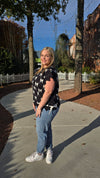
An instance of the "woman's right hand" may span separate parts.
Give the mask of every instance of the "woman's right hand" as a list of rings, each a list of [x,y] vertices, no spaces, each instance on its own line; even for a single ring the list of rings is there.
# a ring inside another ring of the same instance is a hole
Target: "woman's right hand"
[[[36,112],[36,108],[33,102],[33,106],[34,112]]]

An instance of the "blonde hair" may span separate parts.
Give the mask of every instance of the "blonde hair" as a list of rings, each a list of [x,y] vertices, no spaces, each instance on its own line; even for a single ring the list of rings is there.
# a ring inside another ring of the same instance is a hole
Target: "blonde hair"
[[[47,50],[49,53],[51,57],[51,60],[49,65],[44,69],[42,64],[41,63],[41,68],[35,73],[38,74],[42,71],[43,68],[44,70],[48,68],[53,64],[54,60],[54,50],[50,47],[46,47],[42,49],[40,55],[41,57],[41,55],[44,50]]]

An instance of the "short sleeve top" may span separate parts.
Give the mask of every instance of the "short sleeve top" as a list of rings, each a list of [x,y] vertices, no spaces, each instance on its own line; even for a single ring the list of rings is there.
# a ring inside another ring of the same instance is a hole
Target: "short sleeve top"
[[[33,102],[35,106],[38,106],[45,91],[45,87],[44,87],[46,83],[46,81],[50,81],[50,77],[51,79],[52,77],[55,82],[55,86],[53,91],[49,99],[43,108],[45,108],[47,110],[51,108],[52,106],[52,108],[56,108],[59,107],[60,103],[58,93],[59,87],[58,76],[56,71],[54,67],[50,67],[46,69],[45,70],[40,72],[40,73],[35,75],[32,80],[33,97]]]

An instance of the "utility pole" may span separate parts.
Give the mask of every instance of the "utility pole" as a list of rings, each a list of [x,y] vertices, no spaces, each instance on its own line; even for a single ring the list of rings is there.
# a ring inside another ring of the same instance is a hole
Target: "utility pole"
[[[82,91],[82,69],[83,53],[83,26],[84,10],[84,0],[77,0],[78,2],[77,18],[76,31],[76,50],[75,65],[75,77],[74,86],[75,92],[78,92],[80,94]]]
[[[54,20],[54,30],[55,40],[55,44],[56,46],[57,34],[57,24],[55,18]]]

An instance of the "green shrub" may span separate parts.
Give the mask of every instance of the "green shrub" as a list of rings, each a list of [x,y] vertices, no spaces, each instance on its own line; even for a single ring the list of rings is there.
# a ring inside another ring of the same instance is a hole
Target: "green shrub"
[[[99,73],[93,76],[90,76],[90,83],[92,84],[96,84],[100,83],[100,71]]]
[[[82,73],[87,72],[85,73],[89,73],[87,74],[91,73],[91,71],[90,67],[83,67],[82,69]]]
[[[2,47],[0,47],[0,74],[4,74],[4,75],[8,73],[10,73],[8,74],[14,73],[13,68],[15,67],[15,63],[13,62],[15,62],[13,54],[7,49],[6,49]]]
[[[68,72],[66,68],[67,67],[61,66],[58,68],[58,72],[61,71],[62,73],[67,72]]]
[[[73,73],[75,70],[71,68],[68,68],[68,72],[69,72]]]

